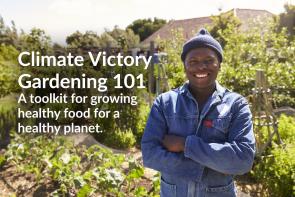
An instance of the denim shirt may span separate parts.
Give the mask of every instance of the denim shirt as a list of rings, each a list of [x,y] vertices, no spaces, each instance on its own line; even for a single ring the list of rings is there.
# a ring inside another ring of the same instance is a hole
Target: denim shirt
[[[245,98],[238,94],[230,91],[224,88],[216,82],[216,91],[211,95],[199,114],[198,104],[188,89],[188,82],[178,88],[162,94],[156,98],[151,109],[141,143],[142,147],[143,162],[145,166],[161,172],[161,197],[191,197],[216,196],[221,197],[236,196],[236,191],[232,176],[247,173],[251,168],[253,163],[255,151],[255,140],[253,132],[252,117],[248,104]],[[162,140],[165,134],[171,134],[186,137],[184,151],[178,153],[170,152],[162,146]]]

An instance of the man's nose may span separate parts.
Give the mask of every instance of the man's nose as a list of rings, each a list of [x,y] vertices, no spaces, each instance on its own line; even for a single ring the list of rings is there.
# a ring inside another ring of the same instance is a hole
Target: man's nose
[[[203,70],[207,68],[207,64],[206,66],[205,62],[201,61],[202,62],[199,62],[196,68],[200,70]]]

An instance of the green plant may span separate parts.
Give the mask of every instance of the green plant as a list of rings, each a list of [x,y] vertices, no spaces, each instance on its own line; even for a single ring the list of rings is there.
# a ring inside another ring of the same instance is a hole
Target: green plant
[[[0,155],[0,170],[1,168],[5,163],[6,161],[6,159],[4,155]]]
[[[150,110],[150,106],[145,104],[140,104],[139,107],[139,118],[136,125],[136,133],[135,131],[136,140],[139,144],[141,140],[141,138],[142,136],[144,131],[147,120]]]
[[[131,129],[126,129],[128,130],[123,131],[119,128],[118,127],[115,131],[107,135],[107,136],[104,141],[106,144],[116,148],[122,148],[124,149],[133,147],[136,141],[135,137]]]
[[[294,142],[295,138],[295,119],[294,117],[290,117],[283,114],[279,117],[278,129],[280,136],[285,143],[290,143]]]
[[[2,97],[14,92],[19,92],[20,88],[18,86],[16,82],[16,80],[20,71],[19,67],[17,65],[17,61],[16,63],[18,53],[20,53],[12,46],[8,46],[0,43],[0,93],[0,97]]]
[[[180,55],[182,50],[182,46],[185,41],[184,37],[183,39],[183,34],[181,29],[177,29],[179,30],[172,30],[171,33],[173,35],[172,39],[166,40],[159,40],[159,48],[163,49],[168,55],[167,60],[164,64],[165,69],[166,71],[168,82],[170,88],[175,88],[183,84],[185,80],[185,76],[183,63],[181,60]]]
[[[270,151],[273,156],[265,157],[258,162],[253,169],[252,174],[256,179],[264,185],[268,192],[270,196],[279,197],[287,197],[295,195],[294,185],[295,175],[295,160],[294,156],[295,152],[295,146],[294,142],[293,144],[288,144],[284,149],[280,148],[276,148]]]
[[[100,194],[104,196],[120,196],[124,197],[139,196],[155,196],[154,193],[159,191],[157,186],[151,185],[150,191],[144,185],[140,185],[144,175],[144,170],[142,165],[131,156],[127,156],[120,154],[115,154],[109,150],[96,145],[87,148],[83,146],[77,147],[63,137],[23,135],[13,133],[14,137],[3,158],[0,158],[7,160],[2,164],[9,163],[15,165],[20,172],[27,173],[34,173],[37,184],[47,180],[52,180],[58,186],[55,191],[50,194],[53,196],[66,196],[72,194],[81,197]]]
[[[278,130],[285,145],[281,147],[274,145],[267,150],[269,155],[257,159],[253,171],[251,171],[252,176],[258,181],[262,183],[268,192],[269,196],[280,197],[285,197],[294,196],[295,194],[294,182],[295,178],[295,157],[294,159],[295,151],[294,135],[295,129],[295,122],[293,117],[288,117],[284,115],[280,115],[279,121]]]

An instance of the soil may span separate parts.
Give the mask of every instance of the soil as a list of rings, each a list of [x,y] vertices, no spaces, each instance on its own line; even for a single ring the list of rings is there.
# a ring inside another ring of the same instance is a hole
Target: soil
[[[34,175],[26,173],[26,174],[20,172],[15,165],[11,164],[5,164],[0,170],[0,197],[8,197],[12,196],[23,197],[47,197],[52,192],[58,188],[55,182],[51,180],[48,180],[38,183]],[[255,180],[251,179],[249,174],[244,175],[236,177],[236,183],[238,191],[238,197],[263,197],[267,196],[265,190],[263,189],[261,184],[255,182]],[[97,144],[102,145],[95,141],[91,136],[82,134],[82,135],[69,136],[70,139],[73,140],[76,145],[84,145],[89,146],[93,144]],[[145,168],[145,178],[138,184],[149,188],[150,186],[149,180],[157,173],[153,170]],[[137,149],[133,149],[126,151],[110,149],[115,152],[119,152],[127,155],[131,155],[137,160],[141,161],[141,152]],[[3,149],[0,153],[3,154]],[[100,196],[99,194],[94,196]]]
[[[53,182],[54,181],[48,180],[45,181],[47,182],[42,182],[38,183],[33,174],[30,174],[26,173],[26,174],[19,172],[19,171],[16,166],[12,165],[5,165],[0,171],[0,196],[3,197],[14,196],[25,197],[29,196],[36,197],[45,197],[56,189],[56,187]]]

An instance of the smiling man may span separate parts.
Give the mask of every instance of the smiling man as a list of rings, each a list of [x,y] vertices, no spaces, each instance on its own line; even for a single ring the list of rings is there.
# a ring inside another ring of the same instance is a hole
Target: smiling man
[[[206,29],[201,29],[198,34],[184,44],[181,58],[184,64],[185,71],[188,81],[183,86],[162,94],[156,98],[152,107],[142,139],[142,144],[143,162],[145,166],[161,172],[161,197],[229,197],[236,196],[236,191],[233,179],[233,175],[243,174],[247,172],[251,169],[253,163],[255,150],[255,141],[253,132],[252,117],[247,101],[244,97],[236,93],[230,91],[220,85],[216,80],[223,58],[221,45],[208,33]]]

